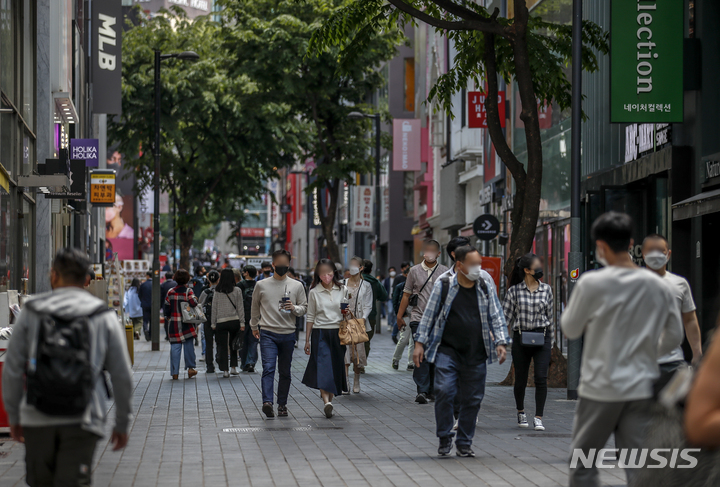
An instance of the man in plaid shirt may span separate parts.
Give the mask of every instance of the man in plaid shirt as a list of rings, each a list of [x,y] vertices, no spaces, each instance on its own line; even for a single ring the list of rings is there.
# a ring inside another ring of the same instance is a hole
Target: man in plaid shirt
[[[491,277],[481,269],[482,258],[476,248],[464,245],[455,251],[457,274],[438,280],[435,284],[419,325],[416,337],[414,359],[416,366],[425,358],[435,365],[435,405],[436,429],[439,440],[438,454],[444,456],[449,455],[452,448],[454,417],[453,404],[457,395],[459,411],[456,452],[460,457],[475,457],[471,448],[477,416],[484,395],[486,375],[486,364],[498,360],[501,365],[506,360],[506,324],[500,303]]]

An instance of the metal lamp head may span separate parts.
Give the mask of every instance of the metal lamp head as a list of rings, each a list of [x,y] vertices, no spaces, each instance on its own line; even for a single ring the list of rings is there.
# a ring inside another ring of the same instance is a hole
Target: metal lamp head
[[[366,118],[368,116],[365,114],[360,112],[354,111],[355,112],[350,112],[347,116],[348,119],[350,119],[354,120]]]
[[[200,57],[196,52],[192,51],[185,51],[180,53],[175,56],[179,59],[184,60],[189,60],[193,61],[201,59],[200,58]]]

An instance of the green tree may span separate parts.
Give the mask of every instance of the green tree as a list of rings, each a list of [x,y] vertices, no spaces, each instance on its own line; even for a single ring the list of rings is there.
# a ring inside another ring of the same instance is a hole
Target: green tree
[[[312,52],[322,54],[343,45],[343,66],[352,66],[356,61],[356,55],[377,33],[411,22],[425,22],[450,39],[458,51],[449,72],[440,77],[430,92],[429,99],[438,101],[445,110],[451,111],[451,95],[466,87],[471,79],[480,87],[487,81],[488,93],[486,100],[489,134],[497,152],[513,176],[516,188],[512,213],[512,230],[509,255],[505,271],[508,276],[516,259],[531,248],[538,219],[542,182],[543,158],[538,113],[538,104],[556,102],[563,110],[571,105],[571,87],[564,71],[571,59],[571,26],[548,22],[537,16],[530,16],[525,0],[515,0],[507,18],[500,17],[498,8],[491,12],[476,2],[468,0],[352,0],[335,12],[313,36],[310,47]],[[521,104],[520,117],[524,124],[527,149],[527,164],[520,162],[503,136],[497,101],[498,77],[517,83]],[[583,69],[592,73],[598,69],[596,53],[608,53],[608,34],[593,22],[583,21]]]
[[[304,150],[297,156],[299,160],[313,159],[317,166],[312,174],[316,179],[307,190],[328,191],[328,208],[320,215],[322,231],[326,241],[328,257],[339,262],[340,256],[334,232],[341,187],[344,181],[352,183],[354,174],[368,174],[374,171],[373,139],[366,136],[371,129],[370,121],[349,120],[347,115],[353,111],[372,109],[364,103],[367,97],[383,85],[384,80],[378,69],[382,63],[392,58],[403,38],[397,28],[369,35],[362,47],[354,52],[354,63],[340,70],[341,47],[332,48],[316,56],[307,56],[310,39],[323,23],[328,21],[348,2],[339,0],[307,0],[300,3],[283,0],[219,0],[225,18],[226,50],[232,51],[236,64],[231,73],[248,75],[272,95],[275,102],[291,105],[293,113],[305,123],[308,131],[301,143]]]
[[[177,224],[181,253],[180,266],[187,268],[195,231],[202,223],[219,221],[228,201],[249,203],[264,191],[267,180],[276,176],[278,167],[291,163],[296,152],[302,125],[291,113],[290,106],[259,89],[257,83],[245,74],[228,71],[233,64],[233,54],[222,50],[221,27],[207,18],[188,20],[183,10],[177,7],[146,20],[139,10],[137,17],[142,19],[123,34],[122,115],[109,123],[109,139],[117,143],[127,162],[135,171],[138,191],[151,186],[154,172],[154,48],[168,54],[191,50],[199,53],[200,61],[192,63],[171,59],[163,61],[161,72],[161,187],[175,197],[177,202]]]

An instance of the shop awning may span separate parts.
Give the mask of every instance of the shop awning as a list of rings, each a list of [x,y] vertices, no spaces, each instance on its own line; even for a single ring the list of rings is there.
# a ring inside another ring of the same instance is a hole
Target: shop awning
[[[672,206],[673,210],[673,221],[683,220],[712,213],[720,211],[720,188],[715,190],[704,192],[677,203]]]

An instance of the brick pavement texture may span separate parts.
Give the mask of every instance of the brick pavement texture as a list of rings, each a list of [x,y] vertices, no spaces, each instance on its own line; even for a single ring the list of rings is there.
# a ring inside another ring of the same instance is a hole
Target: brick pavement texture
[[[97,444],[94,467],[94,486],[200,486],[249,485],[254,487],[275,486],[432,486],[441,485],[494,486],[548,486],[567,485],[567,461],[575,402],[567,401],[565,389],[550,389],[544,418],[545,432],[517,429],[512,388],[496,385],[506,376],[510,363],[489,366],[487,386],[473,445],[477,458],[438,457],[433,405],[414,404],[415,390],[411,372],[390,368],[393,345],[388,332],[374,336],[366,374],[361,377],[362,393],[334,399],[335,416],[329,420],[324,417],[318,392],[300,383],[307,360],[301,348],[295,350],[288,418],[265,419],[261,412],[260,372],[223,379],[221,374],[205,374],[202,361],[196,379],[171,381],[169,373],[169,345],[163,341],[160,352],[150,352],[149,343],[136,341],[134,373],[134,417],[126,450],[113,453],[107,436]],[[0,439],[0,487],[25,485],[24,447],[5,437]],[[625,485],[624,472],[615,469],[602,471],[603,485]],[[534,389],[528,388],[526,398],[529,414],[534,410]]]

